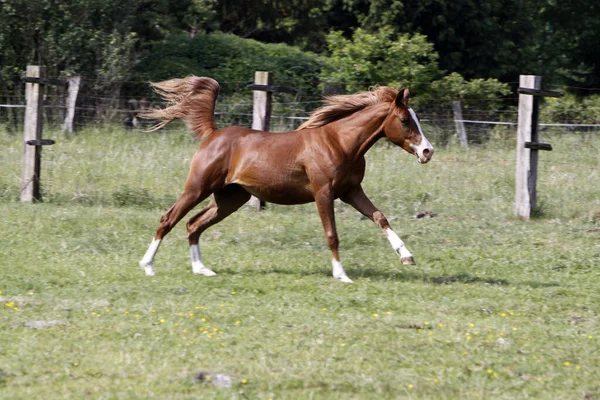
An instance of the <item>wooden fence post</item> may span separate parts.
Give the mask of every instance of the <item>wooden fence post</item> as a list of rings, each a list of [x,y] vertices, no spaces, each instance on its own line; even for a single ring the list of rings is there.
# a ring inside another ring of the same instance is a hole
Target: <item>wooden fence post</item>
[[[535,131],[534,135],[537,136],[537,115],[539,111],[538,97],[525,94],[519,94],[518,124],[517,139],[516,185],[515,196],[515,215],[520,218],[529,219],[536,200],[537,162],[537,154],[532,159],[532,153],[531,149],[525,147],[525,142],[532,142],[532,131]],[[519,87],[523,88],[541,90],[541,77],[530,75],[520,75]]]
[[[464,124],[462,112],[461,101],[453,101],[453,107],[454,119],[457,133],[461,147],[468,149],[468,145],[467,136]]]
[[[541,76],[521,75],[518,89],[519,101],[517,143],[516,183],[515,198],[515,216],[528,220],[536,206],[537,198],[536,188],[537,180],[538,151],[542,150],[551,151],[552,145],[545,143],[540,143],[538,134],[539,120],[539,98],[544,96],[551,97],[562,97],[563,93],[541,90],[541,84],[542,80]]]
[[[75,109],[78,93],[80,88],[81,80],[81,76],[75,76],[67,79],[68,85],[68,93],[66,103],[66,109],[67,109],[62,129],[66,132],[70,134],[74,132],[74,125]]]
[[[271,91],[259,90],[253,90],[253,110],[252,129],[265,131],[269,130],[271,111],[272,95]],[[255,71],[254,85],[259,85],[272,86],[273,74],[265,71]],[[265,202],[253,196],[252,196],[249,202],[249,205],[254,207],[259,211],[265,207]]]
[[[24,150],[23,163],[20,198],[21,202],[31,202],[40,200],[40,175],[41,153],[41,145],[36,145],[42,140],[42,120],[43,86],[39,83],[28,83],[26,85],[26,104],[24,128]],[[45,73],[45,67],[35,66],[27,66],[27,77],[36,78],[43,78]]]
[[[515,200],[515,216],[525,219],[529,219],[532,207],[532,191],[535,191],[535,184],[538,177],[533,173],[537,172],[537,164],[532,172],[531,150],[525,147],[525,142],[531,142],[532,136],[532,128],[534,109],[537,105],[537,99],[533,96],[519,93],[518,123],[517,136],[517,150]],[[541,77],[530,75],[520,75],[519,87],[539,90],[541,89]]]
[[[269,131],[271,113],[272,95],[271,91],[257,90],[253,90],[253,112],[252,129],[265,131]],[[271,72],[259,71],[255,71],[254,85],[266,85],[271,86],[273,81],[273,75]]]

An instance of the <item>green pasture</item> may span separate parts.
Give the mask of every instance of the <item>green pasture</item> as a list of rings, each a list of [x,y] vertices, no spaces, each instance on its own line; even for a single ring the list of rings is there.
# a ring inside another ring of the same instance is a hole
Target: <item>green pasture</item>
[[[417,266],[403,266],[380,230],[344,203],[335,203],[343,263],[354,284],[341,284],[331,277],[330,256],[314,204],[292,207],[271,205],[261,214],[247,207],[206,232],[200,241],[205,263],[219,275],[209,278],[192,275],[184,223],[178,225],[164,241],[156,259],[156,277],[146,277],[137,265],[153,236],[162,213],[180,194],[196,144],[183,129],[156,133],[88,128],[69,138],[57,132],[44,132],[58,143],[43,150],[43,204],[18,203],[23,138],[0,132],[0,399],[56,399],[77,398],[130,399],[514,399],[519,398],[591,399],[600,397],[600,135],[543,134],[555,151],[540,153],[539,205],[531,222],[513,218],[515,142],[501,135],[467,151],[453,145],[437,149],[432,162],[423,166],[400,149],[381,142],[368,153],[368,170],[363,187],[416,257]],[[435,218],[413,219],[418,210],[438,213]],[[220,374],[230,378],[231,387],[220,387]],[[195,377],[201,372],[209,376],[202,382]]]

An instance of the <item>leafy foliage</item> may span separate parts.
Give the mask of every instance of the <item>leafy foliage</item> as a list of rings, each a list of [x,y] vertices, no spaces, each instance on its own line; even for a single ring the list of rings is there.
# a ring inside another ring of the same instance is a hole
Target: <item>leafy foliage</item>
[[[431,91],[426,83],[440,78],[446,71],[455,72],[467,80],[493,78],[503,82],[514,81],[520,73],[543,75],[545,81],[588,88],[600,86],[600,62],[596,36],[600,28],[600,6],[598,2],[579,0],[566,2],[491,0],[480,4],[472,1],[426,0],[419,2],[392,0],[144,0],[118,1],[76,0],[65,2],[54,0],[2,0],[0,17],[0,89],[17,89],[27,64],[45,65],[50,76],[82,75],[93,84],[86,88],[99,98],[137,94],[126,82],[142,72],[144,78],[154,80],[204,71],[227,82],[246,82],[252,68],[276,71],[278,81],[289,79],[298,87],[298,77],[307,78],[309,90],[316,94],[315,77],[346,86],[347,90],[362,89],[373,83],[410,85],[414,90],[433,98],[436,87],[453,90],[451,80],[434,86]],[[498,93],[490,82],[472,83],[489,93]],[[278,43],[280,47],[263,47],[253,40],[245,42],[241,39],[255,39],[263,43]],[[284,44],[298,46],[288,49]]]
[[[600,84],[600,54],[598,50],[598,32],[600,32],[600,3],[594,1],[575,0],[552,2],[548,4],[542,3],[544,7],[540,7],[540,20],[545,23],[539,27],[541,31],[539,43],[535,50],[545,68],[544,74],[566,83],[586,87],[593,87],[598,88]]]
[[[550,98],[546,99],[541,109],[542,118],[551,121],[561,123],[580,123],[597,124],[600,120],[600,95],[590,96],[582,99],[572,94],[568,94],[561,98]]]
[[[206,11],[212,0],[135,0],[126,2],[114,0],[103,1],[83,0],[64,2],[53,0],[26,1],[22,0],[4,0],[0,9],[0,18],[3,22],[0,26],[0,84],[11,85],[24,70],[26,64],[45,65],[50,76],[80,74],[92,79],[97,77],[120,80],[129,78],[142,45],[151,40],[160,40],[173,31],[186,30],[194,20],[197,26],[214,15]]]
[[[473,108],[493,110],[501,108],[503,101],[502,97],[507,95],[511,92],[509,85],[492,78],[486,79],[474,79],[467,82],[459,73],[452,73],[437,81],[432,82],[430,91],[421,102],[433,104],[437,107],[446,107],[450,109],[452,101],[460,100],[464,108]]]
[[[369,85],[382,84],[393,86],[409,86],[413,89],[422,90],[440,73],[437,63],[438,56],[433,47],[422,34],[411,35],[405,34],[396,37],[390,29],[384,28],[372,34],[362,29],[357,29],[350,40],[343,37],[342,32],[336,31],[329,34],[328,39],[328,45],[331,55],[321,76],[323,80],[346,84],[348,91],[365,90]]]
[[[220,82],[222,95],[230,95],[243,91],[250,93],[245,86],[253,81],[255,70],[272,71],[277,84],[293,87],[305,94],[318,95],[318,88],[312,83],[317,80],[324,62],[323,57],[283,44],[267,44],[249,39],[243,39],[232,34],[214,33],[212,34],[201,34],[192,38],[180,35],[170,37],[165,41],[155,43],[142,59],[136,70],[139,76],[151,80],[160,80],[186,76],[190,74],[210,76]]]

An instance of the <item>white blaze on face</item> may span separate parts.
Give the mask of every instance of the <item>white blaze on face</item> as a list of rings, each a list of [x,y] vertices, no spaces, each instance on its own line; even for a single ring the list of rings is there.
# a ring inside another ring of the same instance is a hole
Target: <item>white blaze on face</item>
[[[412,108],[407,108],[412,118],[415,122],[418,128],[419,132],[421,136],[421,143],[417,145],[411,144],[411,146],[415,152],[417,156],[420,163],[427,162],[430,160],[434,150],[432,145],[426,138],[422,130],[418,119],[415,112]],[[427,155],[424,154],[427,153]]]

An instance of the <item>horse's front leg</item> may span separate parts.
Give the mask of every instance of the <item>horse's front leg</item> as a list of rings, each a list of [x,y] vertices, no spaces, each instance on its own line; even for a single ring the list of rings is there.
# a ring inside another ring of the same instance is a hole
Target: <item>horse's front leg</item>
[[[338,251],[339,243],[336,228],[333,201],[334,203],[333,193],[330,187],[320,189],[320,190],[315,193],[315,200],[325,233],[327,243],[331,251],[332,259],[333,277],[341,282],[352,283],[353,281],[347,276],[340,260]]]
[[[389,241],[393,248],[400,257],[403,264],[413,265],[415,262],[413,257],[406,247],[404,243],[392,229],[384,215],[375,207],[365,193],[360,185],[358,185],[349,191],[345,196],[341,197],[341,200],[352,206],[357,210],[377,224],[385,233]]]

